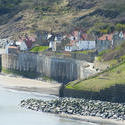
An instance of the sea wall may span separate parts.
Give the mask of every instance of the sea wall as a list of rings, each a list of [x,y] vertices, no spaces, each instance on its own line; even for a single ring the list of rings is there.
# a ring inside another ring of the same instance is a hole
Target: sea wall
[[[1,71],[2,66],[1,61],[1,54],[0,56],[0,73]]]
[[[77,51],[75,52],[65,52],[57,51],[56,53],[52,51],[46,52],[45,52],[40,53],[47,56],[51,56],[61,58],[59,57],[64,58],[68,58],[72,59],[85,61],[90,62],[92,63],[97,55],[97,52],[93,50],[93,52],[83,53],[78,53]]]
[[[24,108],[36,111],[45,112],[49,113],[71,115],[71,116],[74,115],[76,116],[77,114],[79,117],[79,118],[83,116],[91,116],[96,117],[97,120],[102,122],[100,124],[101,125],[120,125],[119,122],[125,120],[125,112],[124,114],[125,107],[125,103],[113,103],[104,101],[94,100],[83,99],[73,98],[58,98],[53,100],[47,101],[40,100],[34,99],[32,99],[22,100],[20,106]],[[112,119],[120,121],[116,124],[117,123],[110,123],[104,122],[103,124],[102,119],[111,119]],[[97,117],[98,117],[103,118],[101,119],[97,119]],[[98,121],[97,123],[99,123]],[[123,123],[122,125],[124,125]]]
[[[93,52],[85,54],[83,53],[71,53],[71,58],[78,60],[85,60],[89,62],[93,62],[95,58],[95,56],[98,54],[95,52],[91,53]]]
[[[78,90],[68,89],[63,86],[62,85],[63,89],[60,93],[60,96],[67,97],[82,98],[86,99],[99,100],[103,101],[118,102],[120,103],[123,102],[121,103],[125,102],[125,98],[124,94],[125,96],[125,90],[124,92],[125,88],[125,85],[120,84],[116,84],[118,85],[112,86],[109,88],[103,89],[105,90],[101,90],[98,92],[88,91],[84,91]]]
[[[16,70],[14,71],[25,72],[34,72],[34,73],[43,75],[58,81],[59,82],[68,83],[66,82],[72,81],[78,79],[82,79],[92,74],[93,73],[89,72],[86,68],[88,64],[86,63],[88,62],[76,60],[72,59],[62,58],[51,57],[38,54],[30,53],[22,53],[24,52],[17,54],[3,54],[2,57],[2,69],[8,70],[11,71]]]

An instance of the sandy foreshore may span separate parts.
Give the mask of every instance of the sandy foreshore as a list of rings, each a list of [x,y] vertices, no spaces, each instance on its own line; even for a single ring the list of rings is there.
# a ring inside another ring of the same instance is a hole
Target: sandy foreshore
[[[62,84],[54,83],[45,82],[37,80],[36,80],[25,78],[17,77],[13,77],[5,75],[0,75],[0,86],[4,87],[5,88],[14,89],[22,91],[38,92],[39,93],[43,94],[58,95],[59,93],[59,89],[61,85]]]
[[[125,125],[125,121],[119,121],[111,119],[103,119],[99,117],[85,116],[73,115],[69,115],[64,113],[59,115],[61,116],[59,117],[71,118],[69,119],[79,120],[87,122],[96,123],[99,125]]]

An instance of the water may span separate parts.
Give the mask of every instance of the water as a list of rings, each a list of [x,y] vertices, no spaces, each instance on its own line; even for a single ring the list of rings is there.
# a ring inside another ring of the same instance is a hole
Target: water
[[[6,89],[0,88],[0,125],[95,125],[97,124],[83,122],[78,120],[73,120],[60,117],[58,115],[45,113],[32,111],[25,109],[21,108],[19,105],[20,101],[24,99],[31,98],[37,98],[47,100],[56,98],[55,96],[45,95],[41,95],[36,93],[22,92],[18,91],[14,91]]]

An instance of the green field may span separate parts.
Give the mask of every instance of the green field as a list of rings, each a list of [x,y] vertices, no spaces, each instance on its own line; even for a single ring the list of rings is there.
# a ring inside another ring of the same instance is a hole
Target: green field
[[[95,52],[95,50],[85,50],[81,51],[75,51],[71,53],[74,53],[83,54],[87,54]]]
[[[33,48],[29,51],[32,52],[42,52],[48,49],[50,47],[46,46],[37,46]]]

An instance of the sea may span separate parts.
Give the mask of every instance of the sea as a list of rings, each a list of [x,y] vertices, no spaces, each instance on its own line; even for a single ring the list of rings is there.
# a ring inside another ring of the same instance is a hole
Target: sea
[[[44,100],[48,100],[57,98],[56,96],[43,94],[36,93],[32,92],[18,91],[10,89],[0,87],[0,125],[97,125],[97,124],[85,122],[79,120],[75,120],[61,117],[59,115],[46,113],[41,112],[37,112],[26,109],[20,107],[20,104],[21,100],[31,98],[41,99]]]

